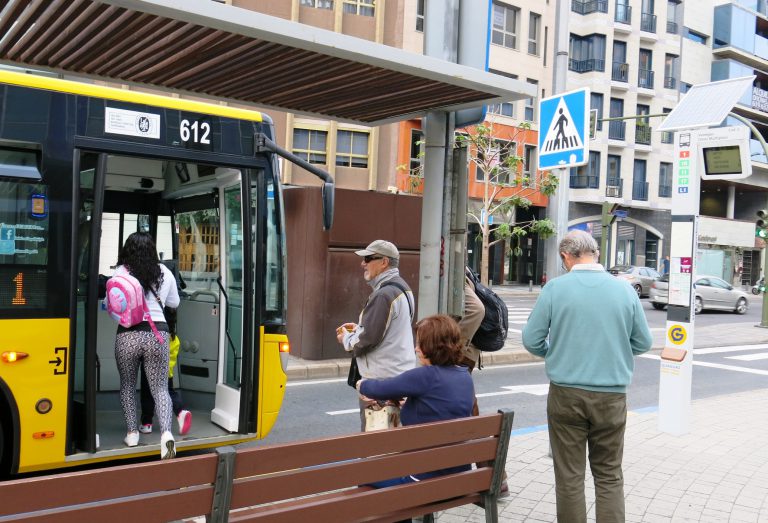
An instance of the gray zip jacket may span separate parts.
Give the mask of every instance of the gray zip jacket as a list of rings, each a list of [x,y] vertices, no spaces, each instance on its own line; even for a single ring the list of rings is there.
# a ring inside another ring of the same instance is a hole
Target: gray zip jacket
[[[372,287],[373,291],[360,315],[357,329],[344,335],[343,341],[344,349],[349,352],[353,352],[357,360],[359,371],[363,377],[377,379],[393,377],[415,367],[415,359],[411,312],[415,313],[414,298],[409,286],[399,275],[399,269],[394,268],[384,271],[368,283]],[[382,286],[387,282],[396,282],[407,289],[406,293],[394,285]]]

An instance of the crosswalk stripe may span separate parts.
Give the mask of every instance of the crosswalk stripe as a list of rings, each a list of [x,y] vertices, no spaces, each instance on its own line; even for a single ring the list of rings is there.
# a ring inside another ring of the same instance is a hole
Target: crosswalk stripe
[[[768,359],[768,353],[763,353],[749,354],[745,355],[733,356],[726,357],[725,359],[728,359],[744,361],[752,361],[763,360]]]
[[[754,345],[726,346],[695,349],[693,351],[695,355],[701,355],[723,353],[746,351],[749,350],[768,349],[768,344],[756,344]]]

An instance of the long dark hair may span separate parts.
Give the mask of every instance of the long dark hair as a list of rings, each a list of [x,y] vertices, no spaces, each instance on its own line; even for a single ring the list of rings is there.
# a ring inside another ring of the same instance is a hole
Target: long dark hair
[[[123,265],[140,283],[145,291],[153,290],[158,291],[163,281],[163,275],[159,264],[159,260],[155,244],[150,234],[142,232],[136,232],[129,235],[118,256],[118,265]]]

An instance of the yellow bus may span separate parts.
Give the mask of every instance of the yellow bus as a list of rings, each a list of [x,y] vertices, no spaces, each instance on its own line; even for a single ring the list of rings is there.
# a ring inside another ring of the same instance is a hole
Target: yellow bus
[[[139,446],[127,448],[123,441],[126,429],[118,397],[119,381],[113,353],[117,325],[100,307],[105,278],[111,276],[120,246],[132,231],[147,231],[155,238],[161,259],[177,276],[182,301],[178,309],[178,334],[182,343],[173,379],[194,419],[189,434],[177,437],[178,452],[264,438],[275,424],[283,399],[287,365],[285,249],[284,224],[277,156],[291,156],[273,144],[274,125],[260,112],[0,70],[0,338],[0,476],[159,454],[160,433],[142,434]],[[332,213],[332,179],[324,175],[325,221],[329,227]]]

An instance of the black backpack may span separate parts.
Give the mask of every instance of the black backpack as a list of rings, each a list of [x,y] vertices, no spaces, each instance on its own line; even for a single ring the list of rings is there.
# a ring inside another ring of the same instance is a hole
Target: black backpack
[[[467,275],[474,286],[475,293],[483,304],[485,308],[485,315],[478,329],[471,340],[473,345],[481,351],[492,352],[500,350],[504,345],[507,337],[508,329],[508,309],[506,304],[497,294],[487,287],[480,283],[471,270],[467,270]]]

